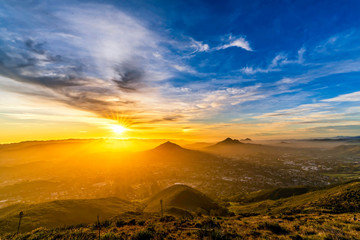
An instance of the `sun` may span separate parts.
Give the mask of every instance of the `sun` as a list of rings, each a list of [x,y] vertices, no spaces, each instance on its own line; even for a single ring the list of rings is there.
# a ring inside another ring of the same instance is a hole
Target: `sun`
[[[128,129],[121,125],[115,125],[115,124],[111,126],[112,131],[116,134],[121,134],[123,133]]]

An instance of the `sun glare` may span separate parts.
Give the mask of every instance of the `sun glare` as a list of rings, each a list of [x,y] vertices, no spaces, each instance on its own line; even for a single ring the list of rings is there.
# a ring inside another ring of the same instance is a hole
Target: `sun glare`
[[[125,132],[127,129],[124,127],[120,125],[112,125],[111,128],[113,132],[117,134],[121,134]]]

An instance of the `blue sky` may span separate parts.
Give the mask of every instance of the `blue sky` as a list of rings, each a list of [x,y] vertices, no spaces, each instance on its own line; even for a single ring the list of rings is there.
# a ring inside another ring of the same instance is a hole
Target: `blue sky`
[[[86,115],[92,118],[94,125],[104,125],[103,119],[113,120],[112,113],[120,114],[134,132],[132,136],[142,136],[138,131],[151,131],[154,136],[178,137],[200,139],[230,135],[259,138],[313,137],[360,134],[360,30],[360,1],[146,1],[8,1],[0,2],[0,92],[3,97],[0,107],[0,120],[4,125],[29,124],[40,131],[47,124],[74,124],[78,132],[91,132],[90,127],[80,130]],[[59,109],[50,120],[47,111],[55,108]],[[182,129],[180,136],[174,129]]]

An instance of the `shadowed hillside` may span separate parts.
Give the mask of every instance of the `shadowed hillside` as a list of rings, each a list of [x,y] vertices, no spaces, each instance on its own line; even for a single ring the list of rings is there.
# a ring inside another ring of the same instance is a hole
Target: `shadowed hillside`
[[[60,227],[66,225],[70,225],[95,222],[98,215],[103,219],[109,218],[120,214],[127,211],[133,211],[136,207],[129,202],[118,198],[104,198],[100,199],[90,199],[68,200],[61,200],[48,202],[37,204],[16,204],[0,209],[0,233],[11,232],[16,232],[18,221],[18,215],[21,210],[24,214],[21,230],[24,231],[30,231],[39,227],[45,227],[49,228],[54,227]]]
[[[150,212],[160,212],[160,200],[163,200],[163,205],[165,210],[168,210],[172,208],[177,208],[185,210],[191,212],[201,212],[209,214],[211,210],[221,210],[221,207],[213,200],[204,194],[197,190],[188,186],[184,185],[178,184],[165,189],[158,193],[147,201],[146,207],[143,211]]]

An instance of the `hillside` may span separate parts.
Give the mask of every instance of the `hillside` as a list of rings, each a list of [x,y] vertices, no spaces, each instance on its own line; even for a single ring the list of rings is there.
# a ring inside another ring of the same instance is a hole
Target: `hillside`
[[[258,144],[248,143],[251,141],[248,141],[244,143],[236,139],[228,138],[226,138],[226,139],[208,147],[204,148],[205,151],[216,154],[229,155],[236,155],[260,153],[273,153],[281,151],[283,149],[279,147],[275,147]]]
[[[0,233],[12,232],[16,231],[18,220],[18,215],[20,211],[23,211],[24,215],[21,226],[21,231],[30,231],[39,227],[45,227],[49,228],[54,227],[60,227],[66,225],[70,225],[95,222],[98,215],[102,219],[106,219],[120,214],[127,211],[133,211],[136,207],[129,202],[118,198],[103,198],[101,199],[81,199],[61,200],[35,204],[16,204],[0,209]]]
[[[254,192],[247,194],[241,194],[231,198],[231,201],[245,203],[257,202],[267,200],[275,200],[283,198],[286,198],[303,194],[313,190],[313,188],[307,187],[289,187],[285,188],[277,188],[262,190]]]
[[[360,145],[341,145],[339,146],[334,148],[329,151],[332,153],[338,155],[353,156],[360,157]]]
[[[160,192],[148,200],[146,210],[150,212],[135,212],[117,213],[118,215],[109,219],[101,218],[100,239],[107,239],[290,239],[358,239],[360,228],[359,222],[360,216],[359,194],[360,190],[360,181],[354,181],[283,199],[262,201],[257,203],[238,205],[232,203],[230,207],[236,214],[232,216],[220,216],[222,217],[200,215],[184,216],[177,216],[168,212],[164,217],[159,217],[159,201],[163,198],[165,208],[171,208],[193,210],[199,207],[210,210],[219,205],[199,191],[184,185],[175,185]],[[62,227],[54,229],[39,228],[30,232],[20,234],[16,239],[99,239],[99,231],[97,225],[94,225],[96,214],[88,214],[90,224],[83,224],[70,226],[66,218],[56,215],[51,218],[62,219]],[[127,206],[126,202],[114,198],[112,199],[104,199],[84,200],[69,210],[79,215],[83,215],[82,208],[88,206],[90,200],[98,203],[89,205],[102,206],[107,206],[106,211],[101,212],[99,216],[106,216],[106,213]],[[36,221],[49,210],[44,206],[40,209],[35,209],[43,215],[32,214],[34,223],[49,227],[50,223]],[[0,211],[0,217],[17,214],[19,206]],[[8,233],[0,235],[1,239],[14,239],[15,226],[7,229]],[[74,204],[74,202],[61,201],[63,204],[51,202],[50,207],[60,209],[62,205]],[[26,219],[26,214],[31,209],[26,209],[25,214],[23,231],[30,229],[27,225],[30,219]],[[88,211],[96,212],[98,208],[94,207]],[[67,211],[61,210],[58,214],[63,214]],[[276,194],[279,191],[271,191]],[[0,226],[4,226],[2,221]]]
[[[208,215],[212,210],[216,211],[221,210],[220,205],[204,194],[197,190],[188,186],[180,184],[177,184],[163,190],[152,197],[146,202],[145,212],[160,212],[160,200],[163,200],[163,205],[165,210],[168,210],[172,208],[177,208],[185,210],[191,212],[202,212]]]
[[[259,202],[246,204],[245,205],[239,204],[235,205],[232,210],[238,213],[250,213],[254,214],[277,213],[283,213],[287,214],[292,213],[312,213],[316,212],[327,213],[345,213],[360,212],[360,181],[358,180],[319,190],[310,192],[297,196],[275,200],[267,200]]]
[[[174,143],[168,141],[160,145],[153,149],[139,153],[137,156],[139,158],[146,161],[157,162],[162,161],[169,162],[169,161],[178,163],[191,162],[191,163],[207,161],[215,160],[219,159],[215,155],[200,151],[187,149],[180,146]]]

